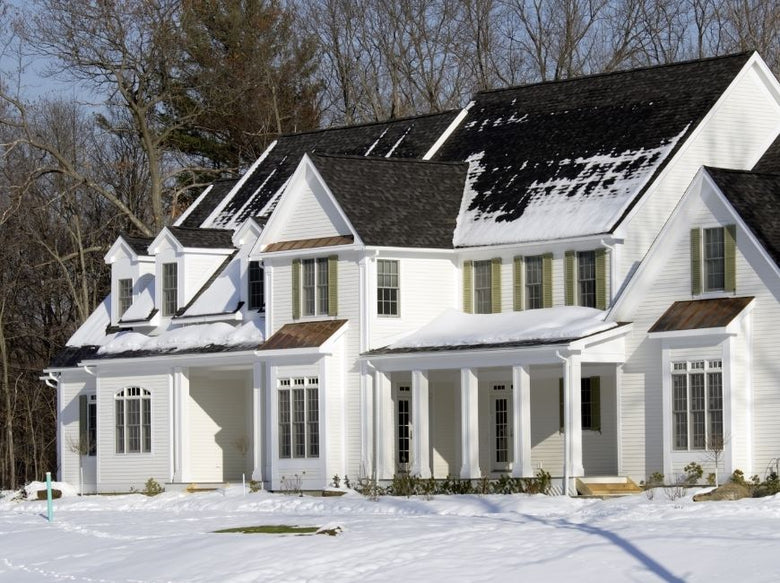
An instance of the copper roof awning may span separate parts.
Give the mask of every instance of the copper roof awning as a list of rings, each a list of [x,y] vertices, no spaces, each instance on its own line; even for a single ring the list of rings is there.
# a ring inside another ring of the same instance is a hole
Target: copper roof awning
[[[354,242],[354,236],[350,235],[340,235],[336,236],[296,240],[277,242],[269,244],[264,250],[266,252],[271,252],[301,249],[336,246],[349,245]]]
[[[302,322],[285,324],[257,349],[260,351],[271,350],[308,348],[315,348],[320,346],[338,331],[348,320],[333,320]]]
[[[674,302],[649,330],[649,333],[653,333],[726,327],[753,301],[754,297],[734,297]]]

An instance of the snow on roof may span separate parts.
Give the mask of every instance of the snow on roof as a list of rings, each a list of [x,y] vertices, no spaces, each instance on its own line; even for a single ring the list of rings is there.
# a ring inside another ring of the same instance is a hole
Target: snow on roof
[[[236,309],[240,300],[241,262],[237,255],[226,267],[185,312],[184,317],[228,313],[233,313]]]
[[[246,322],[238,328],[224,322],[207,324],[189,325],[182,327],[169,329],[156,336],[149,336],[134,332],[121,332],[104,338],[104,343],[98,351],[100,355],[137,351],[160,352],[168,352],[210,346],[234,346],[244,344],[260,344],[264,339],[263,329],[264,320]]]
[[[125,322],[142,321],[148,320],[155,307],[154,297],[155,293],[155,280],[153,274],[144,274],[137,280],[136,287],[140,290],[130,306],[121,316],[120,321]]]
[[[102,339],[105,338],[105,332],[111,321],[110,313],[111,297],[110,293],[67,341],[66,346],[74,347],[85,346],[95,346],[100,344]]]
[[[545,342],[569,340],[580,338],[615,327],[616,322],[604,322],[605,312],[591,308],[572,306],[560,307],[493,314],[467,314],[454,309],[448,309],[432,321],[411,334],[402,338],[388,346],[387,350],[431,347],[488,345],[527,342]]]

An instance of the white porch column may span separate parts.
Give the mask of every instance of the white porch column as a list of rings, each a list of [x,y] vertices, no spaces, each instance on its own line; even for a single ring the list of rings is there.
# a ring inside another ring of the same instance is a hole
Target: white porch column
[[[262,464],[263,458],[262,454],[265,441],[264,437],[263,402],[263,363],[257,362],[253,365],[252,388],[252,413],[253,435],[252,443],[253,461],[252,480],[262,482],[263,478]]]
[[[377,479],[391,479],[395,473],[394,428],[393,422],[391,382],[388,374],[377,370],[374,374],[374,384],[376,416],[376,427],[375,438]]]
[[[533,477],[531,454],[531,426],[530,403],[530,375],[528,366],[519,365],[512,368],[514,390],[513,401],[513,462],[512,477]]]
[[[472,479],[481,477],[479,465],[479,453],[478,398],[478,379],[473,369],[465,368],[460,370],[461,414],[461,455],[462,463],[460,473],[461,479]]]
[[[374,427],[375,423],[374,410],[374,401],[373,376],[368,371],[365,363],[361,363],[360,391],[361,417],[361,473],[367,477],[373,476],[376,469],[376,458],[374,454],[375,450],[374,444],[375,440]]]
[[[575,353],[565,358],[564,367],[564,480],[565,485],[564,494],[568,494],[570,490],[569,478],[582,476],[584,472],[582,460],[581,392],[581,357]]]
[[[191,481],[190,460],[191,462],[190,441],[190,393],[189,370],[177,367],[173,369],[174,415],[174,446],[175,459],[174,480],[179,483],[186,483]]]
[[[431,478],[429,447],[429,383],[427,371],[415,370],[412,374],[412,414],[413,418],[412,429],[413,458],[411,471],[413,475],[417,475],[424,479]]]

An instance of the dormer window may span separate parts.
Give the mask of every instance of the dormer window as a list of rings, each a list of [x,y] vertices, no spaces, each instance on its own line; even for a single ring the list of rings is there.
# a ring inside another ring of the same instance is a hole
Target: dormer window
[[[725,283],[725,277],[724,262],[725,258],[724,249],[724,239],[723,228],[720,227],[716,228],[708,228],[703,230],[704,239],[703,252],[704,279],[705,291],[719,291],[724,289]]]
[[[132,279],[129,278],[125,279],[119,279],[117,283],[118,309],[118,316],[120,317],[131,307],[133,300],[133,283]]]
[[[264,286],[264,270],[259,261],[250,261],[248,269],[248,308],[251,310],[256,310],[261,312],[265,311]]]
[[[693,228],[690,233],[691,257],[691,287],[692,295],[711,292],[736,292],[736,225],[730,225],[707,228]]]
[[[337,316],[338,288],[338,256],[332,256],[308,259],[294,259],[292,263],[292,315],[294,319],[304,316]]]
[[[176,313],[178,307],[177,302],[178,300],[177,295],[178,291],[177,282],[177,263],[164,263],[162,266],[163,269],[162,274],[163,278],[162,287],[162,315],[167,317],[172,316]]]

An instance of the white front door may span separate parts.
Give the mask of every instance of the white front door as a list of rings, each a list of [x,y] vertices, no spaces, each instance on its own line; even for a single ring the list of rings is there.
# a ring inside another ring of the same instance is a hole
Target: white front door
[[[512,413],[511,386],[502,384],[492,386],[491,395],[491,471],[496,472],[506,472],[511,469],[512,451]]]

